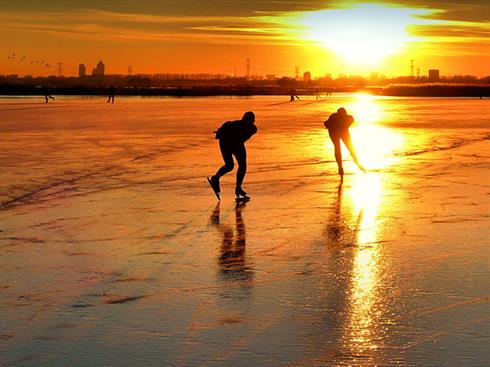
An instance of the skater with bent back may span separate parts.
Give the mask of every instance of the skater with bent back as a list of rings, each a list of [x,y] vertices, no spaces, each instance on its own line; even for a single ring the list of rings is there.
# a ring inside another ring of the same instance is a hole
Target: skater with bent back
[[[340,140],[342,140],[349,151],[356,165],[365,173],[367,172],[359,161],[350,136],[349,128],[354,121],[354,118],[346,112],[345,108],[341,107],[324,122],[324,126],[328,129],[329,135],[334,145],[336,162],[338,166],[338,172],[341,178],[341,182],[343,182],[344,171],[342,162],[342,158]]]
[[[220,198],[220,178],[227,173],[233,170],[234,166],[233,155],[237,161],[238,167],[236,177],[235,195],[237,201],[246,201],[250,199],[247,193],[243,190],[242,185],[246,173],[247,167],[245,142],[251,138],[257,131],[255,124],[255,116],[253,112],[249,111],[244,114],[241,120],[231,121],[225,122],[216,132],[216,137],[219,141],[220,150],[225,164],[217,171],[215,175],[207,179],[219,201]]]

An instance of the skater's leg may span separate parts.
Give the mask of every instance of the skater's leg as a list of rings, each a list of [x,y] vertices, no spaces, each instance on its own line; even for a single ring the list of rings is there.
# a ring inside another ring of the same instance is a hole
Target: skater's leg
[[[225,143],[220,139],[220,148],[223,159],[225,164],[219,168],[215,175],[207,178],[209,182],[219,201],[220,198],[220,178],[224,175],[232,170],[234,166],[233,159],[232,150],[230,146]]]
[[[364,172],[366,172],[366,170],[359,161],[357,154],[353,145],[351,137],[349,132],[345,132],[347,133],[342,134],[342,139],[345,145],[349,151],[354,161],[359,168],[360,169]]]
[[[244,145],[241,145],[241,146],[236,149],[235,149],[234,153],[238,166],[236,178],[236,187],[235,192],[237,195],[240,194],[247,194],[243,191],[242,186],[242,185],[247,169],[247,157],[246,150]]]
[[[341,177],[341,180],[343,180],[344,170],[343,171],[342,157],[340,141],[340,136],[337,135],[329,132],[330,137],[334,146],[335,153],[335,157],[337,164],[338,168],[338,172]]]
[[[214,178],[218,180],[224,175],[229,172],[233,170],[234,166],[232,151],[231,147],[230,147],[225,143],[221,140],[220,141],[220,148],[223,159],[225,164],[221,167],[219,169],[213,177]]]

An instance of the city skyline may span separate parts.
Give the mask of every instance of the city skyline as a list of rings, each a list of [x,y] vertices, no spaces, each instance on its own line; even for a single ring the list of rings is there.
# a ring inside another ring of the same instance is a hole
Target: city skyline
[[[410,75],[410,60],[415,60],[415,66],[423,76],[431,69],[441,69],[441,75],[474,75],[480,77],[490,74],[489,33],[490,5],[482,0],[461,6],[457,2],[432,0],[424,2],[407,0],[387,2],[362,2],[339,1],[327,4],[323,1],[237,1],[232,4],[211,3],[203,4],[190,0],[170,1],[160,4],[148,1],[118,3],[111,1],[101,4],[91,1],[52,2],[40,5],[33,1],[24,1],[19,5],[0,0],[0,29],[4,37],[1,46],[0,74],[12,74],[41,76],[56,75],[62,66],[64,76],[77,75],[81,62],[90,68],[100,59],[107,64],[106,74],[127,74],[128,66],[133,65],[135,74],[179,73],[215,73],[241,76],[247,74],[246,60],[251,59],[250,73],[256,75],[294,75],[297,66],[302,73],[309,70],[314,78],[327,74],[344,74],[367,75],[375,71],[390,77]]]
[[[274,74],[248,74],[247,69],[247,65],[250,66],[250,59],[246,59],[246,66],[244,73],[239,73],[234,70],[234,73],[213,73],[204,71],[192,73],[186,72],[169,72],[161,71],[153,73],[133,73],[133,66],[129,64],[125,73],[106,73],[105,69],[106,65],[101,58],[98,62],[94,62],[95,67],[90,71],[91,63],[81,63],[76,66],[77,70],[74,72],[64,73],[63,63],[57,63],[51,74],[41,75],[37,75],[34,77],[74,77],[103,76],[109,77],[114,76],[138,75],[143,76],[157,76],[164,75],[185,76],[189,78],[201,76],[224,78],[253,79],[276,79],[285,77],[300,80],[338,79],[353,78],[376,79],[385,79],[408,78],[420,79],[427,78],[433,81],[440,78],[471,77],[477,79],[486,79],[490,75],[484,75],[480,77],[470,74],[447,74],[436,68],[428,68],[422,73],[420,67],[415,68],[414,60],[410,60],[410,63],[406,73],[399,75],[387,75],[380,71],[374,71],[358,74],[351,74],[340,71],[336,73],[326,73],[319,75],[314,75],[308,70],[302,70],[299,66],[295,66],[294,71],[286,75]],[[23,75],[15,74],[0,74],[5,77],[12,76],[23,78],[24,77],[31,77],[34,75],[28,74]],[[51,67],[46,63],[43,61],[39,62],[44,66]],[[14,58],[17,54],[11,54],[7,58]],[[23,56],[17,59],[25,59],[25,56]],[[436,79],[433,75],[437,75]]]

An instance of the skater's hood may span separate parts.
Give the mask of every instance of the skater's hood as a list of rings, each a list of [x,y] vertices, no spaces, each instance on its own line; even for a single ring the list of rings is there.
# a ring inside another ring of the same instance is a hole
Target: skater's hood
[[[242,118],[242,121],[253,123],[254,123],[255,119],[255,114],[251,111],[249,111],[245,113]]]
[[[337,111],[337,113],[345,115],[347,114],[346,109],[344,107],[340,107]]]

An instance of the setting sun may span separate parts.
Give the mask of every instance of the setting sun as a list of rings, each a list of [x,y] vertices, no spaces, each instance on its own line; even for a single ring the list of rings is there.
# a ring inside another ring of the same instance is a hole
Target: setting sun
[[[368,66],[375,66],[385,58],[400,50],[406,42],[411,40],[407,30],[409,26],[421,22],[414,16],[428,13],[428,11],[417,9],[405,8],[383,5],[372,5],[358,4],[351,8],[322,10],[308,13],[300,20],[307,30],[305,36],[306,40],[313,41],[332,51],[344,59],[344,61],[354,65],[362,64]]]
[[[244,0],[222,1],[172,0],[19,0],[0,0],[0,268],[0,366],[270,366],[489,366],[490,195],[490,1],[408,0]]]

